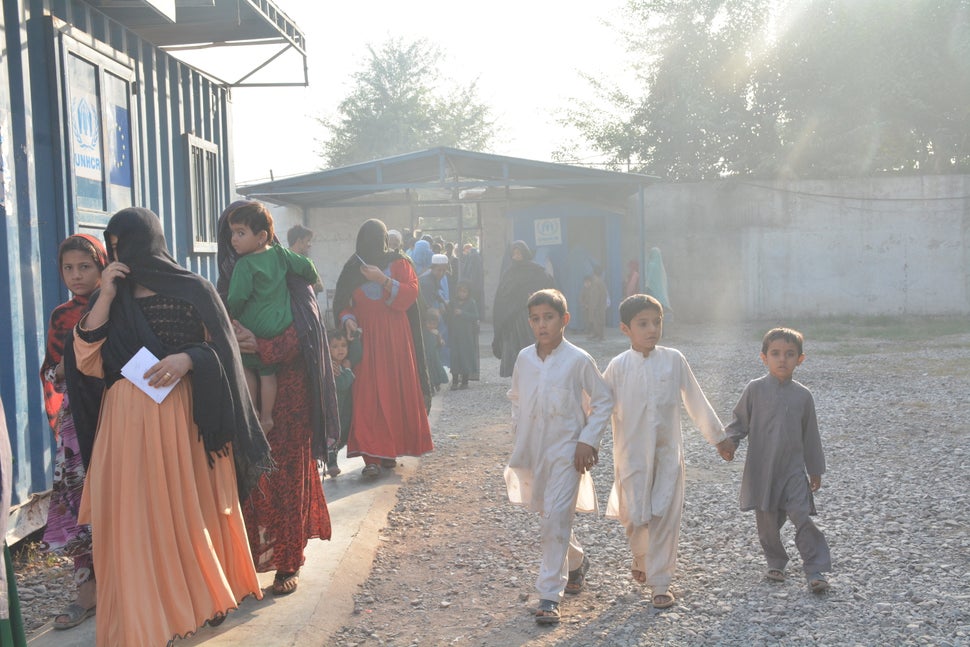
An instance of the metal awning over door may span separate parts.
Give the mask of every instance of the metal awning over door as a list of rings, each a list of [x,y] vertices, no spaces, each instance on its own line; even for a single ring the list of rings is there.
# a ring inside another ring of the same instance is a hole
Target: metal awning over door
[[[178,53],[244,47],[253,52],[257,61],[253,68],[241,73],[222,72],[217,62],[192,64],[228,87],[304,86],[308,85],[305,36],[298,26],[270,0],[85,0],[89,4],[149,42],[182,58]],[[273,78],[269,81],[258,81],[259,71],[275,64]],[[226,60],[239,57],[225,56]]]

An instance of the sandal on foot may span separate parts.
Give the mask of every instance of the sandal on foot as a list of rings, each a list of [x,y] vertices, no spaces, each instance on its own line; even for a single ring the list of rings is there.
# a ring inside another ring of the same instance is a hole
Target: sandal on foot
[[[818,594],[824,592],[830,588],[829,584],[819,572],[808,576],[808,586],[812,593]]]
[[[299,579],[298,576],[299,572],[289,573],[283,573],[277,572],[272,587],[272,592],[278,596],[287,595],[293,593],[297,588]]]
[[[564,592],[568,594],[577,594],[581,592],[585,583],[585,575],[589,569],[590,563],[588,557],[584,555],[583,560],[579,568],[569,571],[567,583],[565,586]]]
[[[537,624],[555,624],[560,622],[561,616],[559,608],[559,603],[555,601],[542,599],[539,603],[535,616],[535,620]]]
[[[96,607],[92,607],[87,609],[76,603],[71,603],[60,613],[56,615],[53,624],[53,628],[59,630],[67,629],[75,627],[96,614]],[[65,620],[58,620],[63,617]]]
[[[672,607],[676,602],[676,598],[672,592],[667,592],[654,595],[652,599],[652,606],[657,609],[664,609]]]
[[[327,473],[331,478],[335,478],[337,476],[341,473],[341,469],[335,464],[327,467]]]
[[[777,569],[769,569],[766,573],[765,577],[770,581],[777,582],[783,582],[786,580],[786,576],[783,570]]]
[[[391,458],[386,458],[381,460],[380,466],[385,469],[393,469],[398,465],[396,460]]]
[[[361,472],[361,476],[368,479],[375,479],[380,476],[381,472],[381,467],[376,464],[368,464],[363,467]]]

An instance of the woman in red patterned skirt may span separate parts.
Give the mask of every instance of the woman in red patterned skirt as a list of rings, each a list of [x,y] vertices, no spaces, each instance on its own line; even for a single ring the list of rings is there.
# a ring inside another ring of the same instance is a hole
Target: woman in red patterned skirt
[[[328,447],[339,439],[339,424],[333,375],[326,334],[321,324],[314,293],[305,281],[289,281],[294,324],[281,335],[271,340],[256,340],[250,332],[233,321],[241,351],[258,353],[263,362],[279,364],[278,393],[273,412],[274,426],[268,435],[276,470],[263,478],[242,506],[254,561],[258,572],[276,571],[272,592],[277,595],[285,595],[297,590],[299,570],[305,559],[304,551],[309,538],[330,539],[331,525],[318,468],[318,461],[326,461]],[[237,256],[229,243],[228,214],[249,202],[238,201],[228,207],[219,220],[219,293],[225,295]]]

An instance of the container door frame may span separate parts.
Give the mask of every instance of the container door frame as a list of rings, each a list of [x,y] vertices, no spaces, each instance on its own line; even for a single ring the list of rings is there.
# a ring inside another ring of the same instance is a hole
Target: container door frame
[[[137,93],[137,66],[132,58],[55,18],[53,25],[55,44],[55,83],[59,124],[55,130],[60,136],[63,215],[61,237],[80,232],[100,235],[113,213],[121,208],[140,204],[139,160],[138,141],[139,127]],[[72,71],[85,64],[93,70],[94,87],[85,95],[78,79],[72,78]],[[127,181],[130,186],[112,183],[113,178]],[[92,115],[92,102],[96,104],[96,115]],[[90,168],[100,162],[99,169]],[[86,196],[81,194],[86,186]]]

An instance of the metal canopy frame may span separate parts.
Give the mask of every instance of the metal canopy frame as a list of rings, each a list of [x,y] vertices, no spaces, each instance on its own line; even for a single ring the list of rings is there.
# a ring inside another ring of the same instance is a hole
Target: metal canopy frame
[[[136,0],[84,0],[147,41],[170,53],[232,47],[253,47],[280,46],[253,69],[234,81],[223,79],[209,69],[204,72],[226,87],[279,87],[308,86],[308,76],[305,35],[296,24],[270,0],[213,0],[203,3],[196,0],[175,0],[176,20],[173,24],[147,3]],[[275,82],[248,82],[250,78],[285,54],[295,52],[302,62],[302,80]]]
[[[380,195],[380,205],[457,204],[511,200],[514,189],[542,189],[586,201],[625,206],[628,199],[639,192],[643,186],[660,179],[649,175],[610,171],[440,147],[339,168],[237,187],[237,192],[249,198],[303,207],[361,206],[360,198]],[[437,197],[423,201],[418,194],[422,191],[433,192]],[[498,197],[491,189],[505,189]]]

